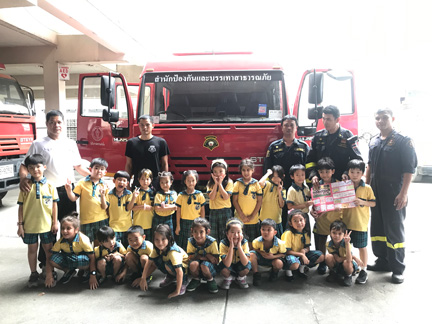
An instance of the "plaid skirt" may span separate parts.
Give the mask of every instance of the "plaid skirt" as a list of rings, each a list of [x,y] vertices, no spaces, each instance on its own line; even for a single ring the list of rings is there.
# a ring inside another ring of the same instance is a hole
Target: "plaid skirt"
[[[223,208],[221,209],[210,209],[209,216],[209,220],[211,228],[211,233],[209,234],[219,242],[225,237],[226,223],[228,219],[232,218],[232,212],[231,208]]]
[[[170,227],[173,234],[174,235],[172,216],[173,215],[165,216],[161,216],[155,213],[153,219],[153,230],[156,229],[157,225],[162,224],[166,224]]]
[[[260,236],[260,223],[256,223],[258,224],[245,224],[244,226],[244,230],[243,230],[245,238],[250,242],[251,242],[256,238]]]
[[[193,220],[180,219],[180,232],[178,236],[177,235],[176,243],[185,251],[187,250],[187,246],[189,237],[191,237],[191,228],[193,224]]]

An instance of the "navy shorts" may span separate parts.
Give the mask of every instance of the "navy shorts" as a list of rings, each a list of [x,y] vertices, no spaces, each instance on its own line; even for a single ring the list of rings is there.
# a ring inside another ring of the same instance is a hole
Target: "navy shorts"
[[[62,252],[58,253],[53,253],[50,260],[57,264],[62,268],[67,269],[73,269],[85,267],[89,265],[90,260],[88,256],[89,255],[83,254],[78,255],[71,253],[66,253]]]
[[[215,277],[218,272],[219,269],[217,264],[214,264],[208,261],[195,260],[190,262],[190,263],[194,262],[198,262],[200,266],[199,270],[200,276],[201,278],[206,279],[204,275],[202,274],[201,267],[202,265],[206,266],[209,270],[212,276]]]
[[[158,257],[154,259],[151,259],[155,264],[160,271],[165,274],[169,274],[166,268],[167,266],[174,275],[176,274],[176,268],[178,267],[174,267],[171,262],[172,261],[164,262],[161,255]],[[187,268],[185,268],[182,266],[180,266],[183,272],[183,283],[185,284],[187,281]]]
[[[242,270],[248,269],[249,271],[253,268],[252,267],[250,260],[245,267],[241,262],[233,263],[232,263],[230,267],[226,267],[222,260],[219,264],[218,269],[219,267],[219,271],[222,271],[224,268],[228,268],[230,271],[231,275],[237,277]]]
[[[99,229],[104,226],[109,226],[109,222],[108,218],[97,222],[85,224],[81,224],[80,227],[80,231],[87,236],[90,240],[92,243],[97,238],[96,234]]]
[[[250,251],[256,255],[257,259],[257,261],[258,265],[265,266],[273,267],[272,266],[272,262],[277,259],[272,259],[272,260],[264,258],[259,252],[255,251]],[[283,259],[286,259],[284,258],[278,258],[280,259],[285,263]]]
[[[54,235],[50,230],[49,232],[41,233],[25,233],[24,235],[23,242],[26,244],[34,244],[38,242],[38,237],[40,237],[40,240],[41,244],[49,244],[56,240],[56,235]]]
[[[345,271],[343,267],[343,263],[336,263],[334,267],[334,271],[338,274],[344,276],[346,275]],[[358,266],[355,260],[352,261],[353,265],[353,272],[352,274],[356,273],[358,270]]]

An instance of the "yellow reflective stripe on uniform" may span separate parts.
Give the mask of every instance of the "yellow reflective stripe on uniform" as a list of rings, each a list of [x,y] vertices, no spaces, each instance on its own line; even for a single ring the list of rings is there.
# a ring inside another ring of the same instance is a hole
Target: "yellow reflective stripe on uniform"
[[[371,237],[371,241],[377,241],[386,242],[387,247],[394,249],[403,248],[405,247],[405,245],[402,241],[402,243],[397,243],[393,245],[386,240],[388,239],[384,236],[374,236],[376,237]]]
[[[317,164],[314,162],[309,162],[311,163],[307,163],[305,166],[306,169],[308,169],[316,166]]]

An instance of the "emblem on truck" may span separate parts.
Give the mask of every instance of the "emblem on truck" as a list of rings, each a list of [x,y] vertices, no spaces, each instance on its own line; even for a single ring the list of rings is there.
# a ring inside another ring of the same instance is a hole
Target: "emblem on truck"
[[[211,151],[218,147],[219,145],[218,141],[217,140],[216,136],[210,135],[212,136],[206,136],[203,145],[204,147],[209,149]]]

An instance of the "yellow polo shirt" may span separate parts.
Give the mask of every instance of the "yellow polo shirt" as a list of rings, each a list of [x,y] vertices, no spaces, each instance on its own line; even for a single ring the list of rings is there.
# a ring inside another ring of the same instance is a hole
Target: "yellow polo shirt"
[[[92,245],[89,238],[81,232],[78,232],[72,242],[70,243],[65,239],[63,237],[58,240],[54,245],[51,251],[54,253],[64,252],[67,253],[72,253],[77,255],[82,254],[90,254],[94,253]]]
[[[131,252],[138,256],[145,255],[146,255],[150,256],[153,250],[153,245],[150,241],[144,240],[140,248],[139,249],[135,249],[128,245],[127,252]]]
[[[295,205],[302,204],[311,199],[311,194],[310,190],[304,183],[302,187],[300,187],[294,183],[293,183],[291,187],[288,190],[286,201],[287,203],[291,203]],[[309,207],[305,208],[304,207],[301,211],[304,213],[309,213]]]
[[[285,254],[287,250],[284,241],[281,240],[274,236],[273,243],[272,247],[270,249],[266,250],[264,247],[264,241],[262,237],[262,236],[259,237],[253,240],[252,245],[253,249],[259,251],[263,251],[272,254]]]
[[[300,232],[293,233],[292,231],[288,230],[283,233],[281,238],[285,243],[285,245],[288,251],[299,252],[303,249],[308,247],[311,245],[309,233],[298,233]]]
[[[116,190],[114,187],[108,194],[107,199],[109,219],[109,226],[116,232],[126,232],[132,225],[132,215],[131,211],[126,209],[128,204],[132,198],[132,194],[130,190],[124,189],[122,194],[120,197],[116,195]]]
[[[217,240],[212,237],[208,236],[206,236],[206,240],[202,246],[199,246],[195,239],[192,237],[188,239],[187,250],[187,254],[189,255],[193,255],[197,254],[202,255],[210,254],[215,255],[219,255],[218,245],[217,244]]]
[[[181,207],[181,219],[189,220],[193,220],[201,216],[201,207],[205,205],[205,198],[201,191],[195,190],[193,194],[188,194],[184,191],[179,194],[176,200],[176,206]]]
[[[98,183],[94,184],[91,180],[90,175],[85,178],[80,180],[75,187],[73,191],[76,196],[80,197],[79,206],[80,204],[80,223],[83,224],[95,223],[108,218],[108,216],[105,210],[101,208],[101,200],[100,189],[105,187],[102,178]]]
[[[164,204],[175,204],[177,198],[177,194],[175,191],[171,190],[171,191],[167,193],[157,192],[154,199],[154,206],[161,206],[162,201],[166,203]],[[162,216],[164,217],[169,216],[175,213],[174,209],[173,211],[161,211],[155,212],[158,216]]]
[[[127,251],[124,247],[120,242],[116,242],[113,250],[111,250],[111,251],[102,245],[95,247],[95,249],[94,250],[96,259],[102,258],[110,254],[117,252],[123,255],[126,255]]]
[[[209,203],[209,208],[213,210],[227,208],[231,208],[231,199],[228,199],[224,200],[221,194],[217,193],[216,197],[212,201],[210,198]],[[234,185],[233,180],[229,179],[225,188],[223,189],[230,195],[232,195]],[[212,190],[212,186],[211,188],[207,186],[207,193],[210,193]]]
[[[132,221],[133,225],[138,225],[145,229],[152,229],[152,223],[154,212],[153,207],[152,210],[143,210],[133,211],[133,219]],[[135,205],[139,206],[140,205],[153,205],[154,201],[154,194],[153,190],[149,189],[147,191],[140,189],[139,194],[136,200]]]
[[[348,229],[356,231],[367,232],[368,228],[369,221],[370,215],[370,208],[366,206],[358,206],[353,208],[347,208],[343,210],[343,221],[346,225]],[[361,180],[359,187],[355,188],[356,197],[364,201],[375,201],[375,197],[372,188]]]
[[[239,178],[234,185],[233,191],[233,195],[238,195],[238,202],[241,209],[246,216],[251,215],[255,208],[257,203],[257,197],[262,195],[262,189],[257,180],[253,178],[248,185],[245,185],[242,178]],[[249,225],[257,224],[259,220],[258,215],[254,219],[244,224]],[[233,215],[237,218],[239,218],[236,209]]]
[[[175,268],[179,267],[188,268],[188,264],[189,262],[187,253],[180,247],[175,243],[171,247],[167,253],[164,253],[157,248],[155,247],[149,257],[152,261],[160,257],[162,257],[162,261],[166,264],[170,262],[171,262],[172,266]]]
[[[230,243],[226,238],[221,240],[219,247],[220,254],[220,258],[221,262],[224,258],[226,258],[229,251],[229,247]],[[248,241],[244,238],[241,243],[241,247],[244,252],[244,253],[248,258],[250,255],[249,247],[248,245]],[[237,249],[234,249],[234,253],[230,265],[235,264],[239,262],[240,262],[240,258],[239,253]]]
[[[52,223],[52,213],[53,203],[59,201],[59,200],[56,188],[43,177],[38,183],[33,180],[30,192],[26,192],[20,191],[19,194],[17,204],[22,205],[23,207],[23,212],[24,232],[31,234],[51,232]]]
[[[340,243],[340,247],[336,247],[333,241],[331,240],[326,243],[327,250],[329,253],[330,254],[336,254],[340,257],[346,258],[347,253],[346,252],[345,242],[343,239]]]
[[[274,220],[279,225],[282,221],[282,208],[279,207],[279,197],[277,189],[277,186],[269,181],[266,181],[263,190],[263,197],[262,204],[259,216],[259,218],[262,222],[265,219],[270,218]],[[286,190],[282,188],[282,197],[285,203],[286,197]]]

